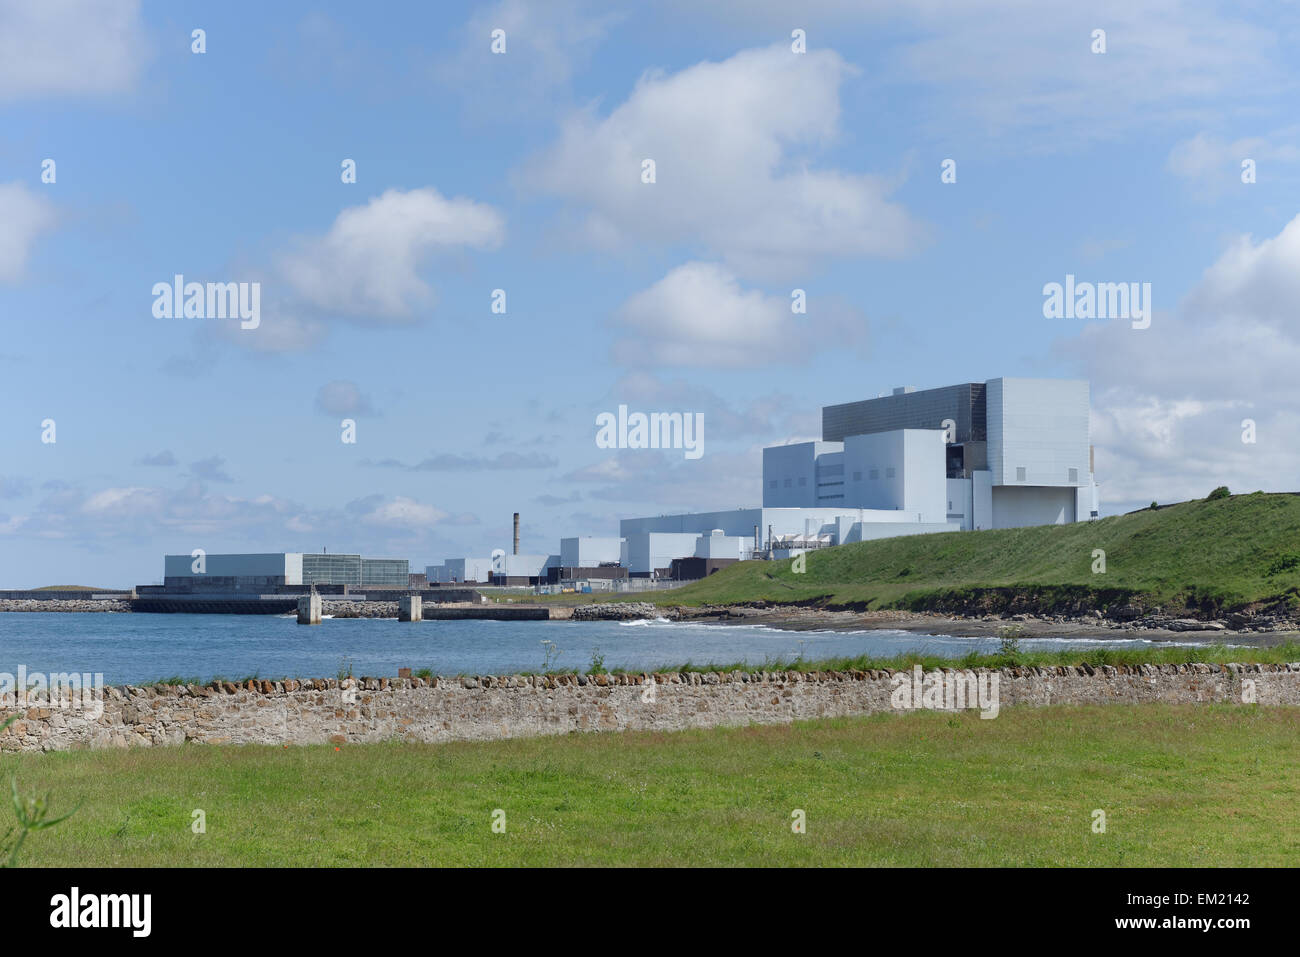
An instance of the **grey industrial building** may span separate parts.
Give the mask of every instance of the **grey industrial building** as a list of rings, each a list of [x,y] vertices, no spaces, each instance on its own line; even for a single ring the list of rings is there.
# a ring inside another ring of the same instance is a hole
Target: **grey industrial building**
[[[917,391],[908,387],[895,388],[892,395],[822,407],[822,442],[844,442],[848,437],[907,429],[945,429],[945,422],[951,431],[945,438],[947,445],[946,464],[948,478],[970,478],[970,472],[987,468],[987,383],[965,383],[956,385]]]
[[[303,553],[302,558],[302,585],[321,584],[373,585],[391,587],[407,587],[409,583],[409,561],[405,559],[379,558],[366,558],[356,554]]]
[[[228,554],[165,555],[164,587],[170,590],[237,591],[269,590],[283,586],[369,586],[406,589],[409,585],[409,563],[407,559],[366,558],[356,554],[300,553],[268,553]]]

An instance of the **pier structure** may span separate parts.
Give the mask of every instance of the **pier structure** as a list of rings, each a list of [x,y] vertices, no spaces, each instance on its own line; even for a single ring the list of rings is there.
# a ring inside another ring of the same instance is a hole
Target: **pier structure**
[[[398,598],[398,620],[402,622],[422,622],[422,597],[416,594]]]
[[[320,625],[322,621],[322,602],[320,594],[313,589],[308,595],[301,596],[297,600],[297,623],[301,625]]]

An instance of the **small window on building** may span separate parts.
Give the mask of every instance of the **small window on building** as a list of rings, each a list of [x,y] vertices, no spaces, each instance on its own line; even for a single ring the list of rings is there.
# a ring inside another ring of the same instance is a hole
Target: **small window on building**
[[[886,478],[894,478],[896,473],[895,472],[895,468],[891,467],[887,467],[886,472]]]
[[[785,488],[790,488],[792,485],[792,479],[786,478],[783,484]]]
[[[1021,482],[1026,481],[1026,467],[1016,467],[1016,481]]]
[[[1068,481],[1071,483],[1078,483],[1078,468],[1070,468],[1068,471]]]
[[[778,480],[774,479],[769,481],[769,489],[776,489],[778,486]]]
[[[869,469],[869,480],[877,480],[879,477],[879,473],[878,469]]]
[[[806,487],[806,477],[799,477],[798,482],[799,487]]]
[[[853,480],[856,482],[860,482],[862,479],[862,475],[861,471],[853,471]]]

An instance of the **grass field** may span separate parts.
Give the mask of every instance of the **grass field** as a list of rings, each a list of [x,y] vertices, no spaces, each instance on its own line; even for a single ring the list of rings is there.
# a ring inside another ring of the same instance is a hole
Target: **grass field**
[[[1300,833],[1295,810],[1300,799],[1300,709],[1152,705],[1004,709],[997,720],[928,712],[710,731],[602,734],[484,743],[281,748],[192,746],[149,750],[58,753],[0,757],[0,777],[18,776],[23,792],[50,790],[56,814],[85,801],[73,818],[28,840],[20,862],[29,865],[255,866],[286,865],[1290,865],[1300,864]],[[793,810],[807,812],[807,834],[793,834]],[[506,811],[506,833],[491,832],[492,811]],[[1092,833],[1093,810],[1106,812],[1107,833]],[[206,813],[206,834],[190,831],[195,808]]]
[[[811,672],[881,670],[909,671],[918,664],[927,670],[954,667],[966,669],[1020,667],[1077,666],[1085,663],[1094,667],[1122,665],[1206,663],[1273,664],[1300,662],[1300,643],[1290,639],[1268,647],[1248,647],[1223,645],[1183,646],[1146,646],[1134,648],[1100,648],[1085,646],[1056,650],[1026,650],[1018,647],[1018,639],[1003,639],[1003,650],[990,653],[969,652],[958,659],[915,651],[893,656],[862,655],[771,661],[762,670]],[[724,672],[753,671],[754,665],[713,663],[697,665],[690,663],[668,671]]]
[[[697,583],[646,599],[666,605],[722,604],[760,600],[779,602],[821,601],[830,604],[921,609],[957,606],[995,588],[1031,597],[1043,609],[1062,609],[1075,604],[1098,608],[1130,602],[1215,612],[1261,603],[1300,604],[1300,495],[1255,493],[1213,501],[1198,501],[1071,525],[920,535],[846,545],[808,554],[805,573],[793,573],[790,562],[744,562],[722,570]],[[1105,551],[1105,573],[1094,573],[1094,548]]]

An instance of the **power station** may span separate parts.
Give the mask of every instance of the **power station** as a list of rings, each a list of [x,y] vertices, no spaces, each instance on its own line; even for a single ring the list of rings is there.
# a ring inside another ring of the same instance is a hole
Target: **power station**
[[[512,549],[447,559],[412,577],[406,559],[368,558],[357,554],[291,553],[165,556],[164,594],[271,591],[279,589],[381,590],[459,584],[522,586],[582,580],[697,579],[743,559],[785,559],[813,549],[896,536],[1070,523],[1099,516],[1089,422],[1089,386],[1086,380],[1000,378],[918,391],[906,385],[876,398],[823,407],[821,439],[764,448],[762,457],[761,506],[621,519],[617,536],[562,537],[557,553],[520,554],[520,512],[512,513]]]
[[[736,561],[757,558],[787,558],[810,549],[893,536],[1077,522],[1099,516],[1089,422],[1089,386],[1086,380],[999,378],[918,391],[905,385],[877,398],[823,407],[821,440],[768,447],[763,452],[761,507],[622,519],[617,537],[564,538],[558,554],[519,556],[519,514],[514,515],[514,551],[485,558],[457,557],[426,568],[429,583],[531,584],[583,578],[697,578]]]

